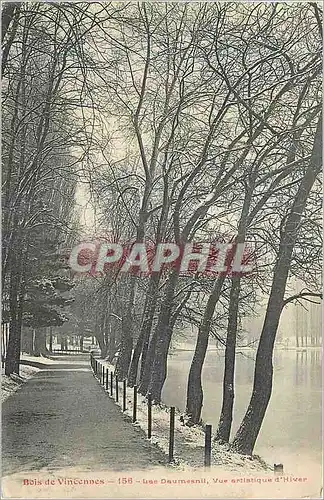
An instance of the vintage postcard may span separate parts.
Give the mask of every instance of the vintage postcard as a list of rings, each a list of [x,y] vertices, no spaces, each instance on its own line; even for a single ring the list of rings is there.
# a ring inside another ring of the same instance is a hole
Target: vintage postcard
[[[2,2],[2,321],[1,326],[2,380],[2,498],[322,498],[322,348],[321,325],[322,295],[322,2],[221,1],[35,2]]]

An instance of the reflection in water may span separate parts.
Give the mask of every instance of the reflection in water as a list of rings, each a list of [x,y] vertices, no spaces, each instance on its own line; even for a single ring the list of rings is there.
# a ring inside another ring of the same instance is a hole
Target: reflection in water
[[[319,349],[310,349],[301,351],[277,350],[274,356],[274,382],[272,395],[256,446],[254,451],[270,461],[293,461],[304,459],[317,464],[321,462],[321,358],[322,354]],[[224,352],[220,350],[208,352],[204,366],[203,375],[204,403],[202,417],[204,421],[212,424],[216,428],[220,414],[222,398],[222,382],[224,363]],[[168,405],[173,405],[185,410],[186,386],[189,369],[193,354],[193,351],[175,351],[169,358],[168,375],[163,392],[163,401]],[[243,350],[237,355],[234,415],[232,436],[236,431],[245,413],[251,394],[254,372],[254,364],[255,352],[251,350]]]

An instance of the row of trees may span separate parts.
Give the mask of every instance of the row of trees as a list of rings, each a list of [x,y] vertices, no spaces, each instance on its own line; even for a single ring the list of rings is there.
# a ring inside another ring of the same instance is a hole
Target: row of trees
[[[120,333],[120,349],[117,365],[117,374],[131,385],[137,384],[142,394],[150,392],[159,403],[167,371],[167,360],[174,329],[189,323],[197,329],[197,343],[188,379],[187,404],[188,423],[200,422],[203,398],[201,375],[210,336],[214,335],[225,344],[225,365],[222,408],[216,439],[229,442],[233,410],[234,392],[235,350],[242,317],[251,314],[262,292],[268,295],[268,304],[257,353],[253,394],[241,426],[234,440],[234,446],[242,452],[251,454],[271,395],[272,379],[272,353],[281,312],[288,301],[319,296],[318,281],[321,245],[319,227],[321,148],[321,99],[320,95],[321,43],[320,10],[316,5],[222,4],[181,5],[177,4],[128,6],[120,17],[110,14],[90,33],[100,56],[93,55],[97,97],[106,116],[106,142],[98,141],[99,154],[102,159],[91,179],[91,188],[102,214],[101,227],[113,241],[173,241],[181,245],[193,241],[249,241],[253,246],[257,269],[248,277],[220,275],[213,283],[198,276],[182,277],[176,269],[166,274],[154,273],[146,279],[109,273],[97,287],[103,314],[101,330],[108,349],[112,331]],[[289,279],[298,277],[305,286],[297,295],[289,296]]]
[[[306,311],[305,312],[305,307],[300,307],[296,309],[295,320],[295,329],[296,333],[295,340],[296,347],[302,348],[307,347],[316,347],[321,346],[321,310],[313,303],[307,304]],[[307,310],[308,314],[305,314]]]
[[[127,378],[130,386],[137,384],[142,395],[149,392],[159,404],[167,370],[168,353],[175,333],[188,325],[197,331],[196,347],[188,379],[186,411],[189,425],[200,421],[203,398],[201,375],[210,336],[216,337],[225,347],[223,404],[216,438],[224,442],[230,439],[234,397],[235,346],[240,339],[242,318],[253,314],[262,294],[269,298],[257,352],[253,392],[248,409],[233,443],[237,450],[251,454],[272,392],[272,356],[280,315],[285,305],[292,300],[315,300],[319,295],[320,233],[321,105],[321,13],[318,4],[244,4],[227,2],[194,4],[42,4],[14,7],[5,40],[8,46],[8,76],[3,72],[8,88],[5,146],[5,182],[8,192],[4,205],[8,220],[4,226],[9,257],[4,288],[15,303],[33,302],[35,294],[24,289],[23,284],[33,285],[33,277],[25,274],[35,253],[30,250],[36,234],[47,235],[56,230],[52,239],[66,247],[73,241],[70,220],[77,177],[87,180],[96,210],[101,236],[120,242],[154,242],[171,241],[181,245],[195,241],[249,243],[257,266],[247,277],[220,274],[216,280],[204,279],[200,273],[183,277],[177,268],[143,278],[111,271],[102,278],[81,278],[74,290],[75,303],[70,306],[77,328],[94,329],[104,357],[112,359],[119,350],[116,369],[120,378]],[[25,316],[10,304],[10,344],[18,346],[19,328]],[[305,285],[298,294],[289,294],[290,279],[297,278]],[[41,205],[59,191],[59,202]],[[39,41],[48,36],[47,50]],[[20,44],[25,32],[26,44]],[[38,252],[45,247],[41,240]]]
[[[77,224],[73,217],[74,201],[78,177],[80,153],[74,148],[85,142],[85,135],[79,115],[83,105],[87,106],[87,90],[79,73],[84,68],[81,38],[88,25],[84,25],[83,12],[73,6],[48,5],[41,3],[10,3],[3,6],[2,19],[3,54],[2,70],[3,104],[2,108],[3,210],[2,286],[4,299],[3,330],[9,327],[9,336],[6,348],[6,375],[19,371],[22,326],[29,327],[31,349],[37,353],[45,347],[45,327],[62,325],[67,318],[63,310],[72,300],[68,293],[74,286],[61,250],[72,242],[77,233]]]

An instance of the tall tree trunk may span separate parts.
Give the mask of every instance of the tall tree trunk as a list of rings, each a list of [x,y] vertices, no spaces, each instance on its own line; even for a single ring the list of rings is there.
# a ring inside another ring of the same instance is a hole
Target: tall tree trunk
[[[32,341],[33,343],[32,336],[32,329],[27,327],[23,328],[22,329],[22,341],[21,348],[22,352],[24,352],[30,354],[32,353]]]
[[[35,338],[34,355],[37,356],[45,355],[47,354],[46,343],[46,330],[43,328],[37,328],[35,332]]]
[[[152,326],[158,298],[158,287],[160,276],[157,272],[151,276],[146,296],[145,306],[143,316],[143,320],[139,336],[133,353],[132,360],[128,376],[128,384],[131,388],[134,386],[137,380],[139,360],[141,358],[141,374],[144,369],[145,361],[149,343]]]
[[[233,442],[233,447],[238,451],[248,455],[252,454],[264,417],[271,396],[272,388],[273,370],[272,359],[275,339],[284,302],[285,290],[298,230],[302,215],[306,205],[309,194],[321,169],[322,161],[322,115],[320,114],[314,139],[314,143],[309,165],[301,181],[283,230],[281,234],[277,261],[275,266],[271,290],[257,352],[255,365],[254,382],[252,396],[248,408]]]
[[[6,375],[10,375],[11,373],[15,373],[19,374],[21,344],[22,314],[23,310],[23,291],[21,270],[23,255],[21,254],[17,259],[14,255],[11,265],[10,286],[9,304],[10,310],[9,338],[6,356],[5,373]]]
[[[133,354],[132,364],[130,369],[128,385],[133,386],[138,373],[138,364],[141,354],[140,391],[142,394],[146,394],[148,389],[151,373],[151,367],[154,359],[157,335],[155,330],[150,343],[150,338],[158,297],[158,289],[161,273],[154,273],[151,277],[147,298],[148,300],[148,308],[144,307],[143,318],[144,318],[141,329],[140,336]],[[146,185],[143,198],[137,234],[137,241],[141,241],[144,239],[147,205],[151,188],[151,181],[154,175],[158,156],[158,145],[161,138],[162,129],[160,125],[156,138],[150,166],[150,178]],[[164,176],[164,186],[162,211],[158,222],[156,236],[156,244],[160,243],[165,232],[167,221],[167,215],[169,210],[168,187],[168,176]]]
[[[15,38],[20,16],[21,4],[18,2],[11,2],[2,7],[2,17],[1,21],[2,33],[1,35],[3,47],[2,62],[1,67],[2,75],[6,68],[9,54],[12,45]],[[13,25],[10,29],[10,34],[6,43],[4,45],[4,39],[8,31],[10,25]]]
[[[104,358],[106,354],[105,335],[105,311],[103,311],[103,312],[100,316],[96,318],[96,327],[95,327],[97,343],[98,343],[101,353],[101,358]]]
[[[200,422],[203,399],[202,382],[202,370],[207,350],[209,338],[210,326],[216,305],[219,299],[225,278],[225,274],[219,276],[215,283],[206,305],[202,322],[199,328],[195,350],[189,373],[187,388],[186,413],[189,417],[189,423],[194,424]]]
[[[132,329],[133,325],[134,301],[136,293],[137,283],[136,276],[132,275],[130,279],[129,296],[125,311],[122,316],[122,323],[121,346],[119,355],[116,366],[116,373],[121,380],[126,379],[130,368],[133,346],[133,333]],[[145,227],[147,216],[146,212],[150,194],[151,186],[151,176],[148,177],[146,182],[139,216],[139,220],[136,235],[136,243],[144,243]]]
[[[158,332],[157,328],[155,328],[151,337],[145,358],[145,364],[142,363],[141,370],[140,378],[139,391],[142,395],[146,395],[148,392],[151,376],[151,372],[154,361],[158,336]]]
[[[17,7],[20,5],[16,2],[12,2],[3,6],[2,13],[2,42],[3,42],[5,36],[11,22],[13,18],[14,12]]]
[[[167,360],[168,352],[172,335],[171,318],[175,289],[177,284],[179,275],[178,271],[173,271],[169,278],[164,299],[162,303],[157,325],[156,328],[156,346],[155,353],[148,390],[151,394],[154,401],[158,403],[161,401],[161,395],[167,372]]]
[[[6,375],[10,375],[13,373],[19,373],[19,360],[17,364],[17,355],[18,351],[20,352],[20,335],[18,322],[17,317],[17,309],[18,307],[17,300],[14,296],[11,300],[11,318],[9,326],[9,339],[7,351],[6,355],[5,372]]]
[[[216,435],[216,439],[223,442],[229,442],[233,417],[235,374],[236,338],[237,340],[238,317],[241,283],[240,275],[232,275],[229,302],[228,322],[226,343],[225,352],[225,359],[223,383],[223,396],[222,407]],[[257,173],[257,169],[250,174],[250,184],[246,188],[242,211],[238,226],[238,232],[234,242],[238,245],[243,244],[246,238],[247,222],[252,200],[252,196],[255,188],[255,181]]]
[[[117,349],[116,340],[116,327],[117,329],[116,323],[113,319],[114,317],[115,316],[111,315],[109,323],[108,322],[109,328],[109,338],[107,354],[108,356],[108,361],[111,362],[115,356],[116,354]]]
[[[229,308],[229,313],[225,353],[225,362],[223,384],[223,397],[221,413],[216,434],[216,439],[222,442],[228,442],[230,437],[231,428],[233,416],[235,373],[235,366],[236,344],[238,321],[238,316],[240,289],[240,276],[236,276],[232,278],[232,284],[230,293]]]
[[[49,352],[52,353],[53,351],[53,330],[51,326],[49,329]]]
[[[128,374],[129,369],[132,355],[133,343],[133,313],[134,303],[136,284],[134,280],[134,276],[132,276],[129,296],[128,303],[125,309],[125,314],[122,315],[122,324],[121,341],[121,345],[119,354],[116,366],[116,373],[120,380],[126,379]]]

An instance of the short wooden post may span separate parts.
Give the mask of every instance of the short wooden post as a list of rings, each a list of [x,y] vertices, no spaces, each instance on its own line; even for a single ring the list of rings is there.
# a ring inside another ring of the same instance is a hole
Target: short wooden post
[[[152,396],[149,392],[148,397],[148,439],[150,439],[152,435]]]
[[[111,370],[110,375],[110,396],[113,396],[113,373]]]
[[[133,390],[134,390],[133,399],[133,417],[132,422],[135,423],[137,418],[137,387],[135,384]]]
[[[118,381],[118,377],[116,374],[115,378],[116,390],[116,402],[118,402],[119,398],[119,388]]]
[[[109,372],[107,368],[106,370],[106,389],[107,393],[109,389]]]
[[[174,440],[175,420],[175,407],[171,407],[170,410],[170,423],[169,442],[169,463],[173,461],[174,459]]]
[[[204,462],[204,466],[206,467],[210,467],[211,463],[211,443],[212,429],[212,425],[208,425],[208,423],[205,427],[205,445]]]
[[[283,473],[283,464],[279,463],[281,464],[274,464],[274,470],[275,474],[283,475],[284,471]]]
[[[126,379],[124,379],[123,382],[123,411],[126,411],[126,398],[127,390],[126,383]]]

